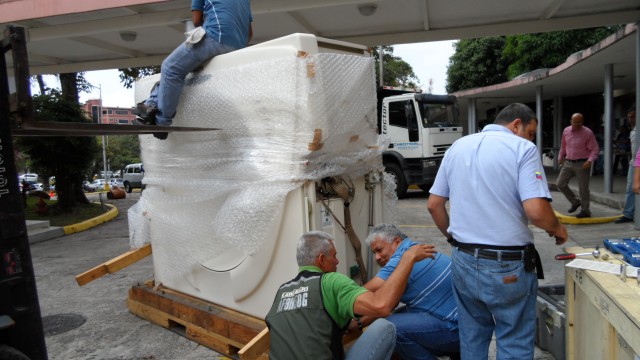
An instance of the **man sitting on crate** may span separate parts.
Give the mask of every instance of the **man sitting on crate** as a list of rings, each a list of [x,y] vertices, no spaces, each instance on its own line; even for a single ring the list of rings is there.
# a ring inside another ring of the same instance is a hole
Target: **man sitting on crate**
[[[297,248],[297,262],[300,267],[298,275],[278,289],[274,302],[266,318],[270,333],[270,359],[341,359],[345,357],[342,341],[342,336],[356,314],[383,317],[388,316],[398,303],[405,289],[409,275],[415,263],[428,257],[433,259],[437,253],[432,245],[416,244],[406,251],[392,275],[388,279],[380,288],[373,292],[359,286],[348,277],[336,271],[338,262],[332,236],[324,232],[314,231],[303,235],[299,240]],[[378,319],[372,323],[346,354],[346,359],[389,359],[393,353],[396,337],[394,325],[385,319]]]

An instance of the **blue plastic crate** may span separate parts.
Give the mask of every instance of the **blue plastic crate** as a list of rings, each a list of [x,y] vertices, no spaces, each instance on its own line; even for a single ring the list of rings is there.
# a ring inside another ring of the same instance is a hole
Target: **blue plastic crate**
[[[624,261],[631,265],[636,267],[640,267],[640,238],[636,237],[635,238],[613,239],[605,239],[604,242],[605,247],[610,251],[617,254],[622,254]]]

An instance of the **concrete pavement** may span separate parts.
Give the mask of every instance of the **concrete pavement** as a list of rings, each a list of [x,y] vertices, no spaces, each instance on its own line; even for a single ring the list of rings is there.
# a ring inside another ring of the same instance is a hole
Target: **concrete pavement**
[[[139,199],[140,193],[127,194],[127,199],[106,201],[119,208],[119,213],[113,220],[82,232],[35,244],[31,246],[42,313],[43,317],[64,314],[75,314],[87,319],[82,325],[69,331],[46,337],[49,358],[62,360],[75,359],[147,359],[151,360],[172,359],[208,359],[223,358],[219,354],[170,331],[129,314],[126,304],[129,289],[133,285],[153,278],[153,265],[151,256],[115,274],[109,274],[82,287],[77,286],[75,276],[103,262],[111,259],[129,250],[127,209]],[[415,240],[433,243],[444,253],[450,253],[450,247],[433,223],[426,209],[427,194],[419,190],[410,190],[408,198],[398,201],[399,226]],[[637,236],[633,223],[617,224],[612,222],[602,224],[568,225],[569,240],[565,247],[576,246],[590,247],[601,245],[604,239]],[[564,283],[564,262],[554,260],[554,256],[562,251],[544,231],[533,228],[536,245],[541,255],[546,277],[539,285],[556,285]],[[592,184],[592,211],[595,216],[614,216],[620,214],[620,209],[596,201],[600,196],[617,200],[618,206],[623,196],[625,178],[620,176],[615,179],[614,190],[622,188],[622,192],[608,195],[598,190],[598,177],[594,178]],[[552,192],[554,209],[565,214],[570,205],[558,191]],[[549,354],[537,348],[535,359],[540,360],[554,358]],[[556,180],[551,171],[548,181],[553,184]],[[489,357],[495,360],[495,348]]]

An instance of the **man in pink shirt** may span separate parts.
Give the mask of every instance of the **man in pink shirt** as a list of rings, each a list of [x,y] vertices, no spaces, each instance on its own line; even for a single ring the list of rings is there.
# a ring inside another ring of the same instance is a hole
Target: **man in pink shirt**
[[[590,207],[590,193],[589,186],[591,166],[598,157],[599,148],[595,137],[592,131],[588,128],[583,126],[584,119],[582,114],[576,113],[571,116],[571,125],[567,127],[563,130],[561,147],[558,160],[562,167],[557,179],[557,185],[559,189],[569,201],[572,205],[568,212],[572,213],[582,206],[582,210],[575,217],[580,218],[591,217]],[[578,199],[568,185],[570,179],[575,176],[578,180],[580,198]]]

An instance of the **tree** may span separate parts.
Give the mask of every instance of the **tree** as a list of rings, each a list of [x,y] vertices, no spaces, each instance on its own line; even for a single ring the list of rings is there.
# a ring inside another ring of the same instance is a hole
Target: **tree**
[[[455,50],[449,61],[449,65],[447,71],[447,80],[446,91],[450,93],[465,89],[486,86],[503,82],[507,80],[506,71],[508,65],[502,58],[502,53],[505,42],[505,37],[486,37],[488,38],[468,39],[463,39],[454,44]]]
[[[149,66],[151,67],[128,68],[124,68],[118,69],[120,72],[119,77],[122,84],[127,88],[131,88],[133,85],[136,79],[160,73],[160,66]]]
[[[111,169],[115,172],[124,168],[124,166],[128,164],[141,162],[140,157],[140,146],[139,137],[136,135],[121,135],[117,136],[109,136],[106,149],[107,149],[107,156],[109,160]]]
[[[592,46],[621,28],[621,26],[604,27],[530,34],[524,34],[506,37],[506,41],[502,56],[509,64],[507,76],[511,79],[521,74],[542,68],[553,68],[563,63],[569,55]]]
[[[99,150],[95,137],[53,137],[18,137],[16,143],[20,149],[29,155],[31,163],[34,169],[47,178],[52,175],[56,177],[56,191],[58,195],[58,206],[64,211],[69,211],[78,203],[89,203],[83,191],[82,186],[86,170],[90,168]],[[84,112],[77,102],[69,101],[57,90],[50,90],[49,94],[37,95],[33,97],[34,116],[36,121],[83,122],[91,122],[86,117]]]
[[[402,86],[412,88],[418,88],[419,80],[415,74],[410,64],[409,64],[400,58],[393,55],[393,46],[382,46],[383,72],[383,85],[390,86]],[[379,62],[380,60],[379,47],[375,47],[372,52],[375,61],[376,83],[379,87]]]
[[[621,26],[595,28],[509,36],[461,40],[454,45],[456,49],[454,54],[450,59],[447,74],[447,92],[454,92],[459,90],[492,85],[507,81],[519,75],[541,68],[553,68],[564,62],[569,55],[589,47],[621,28]]]

